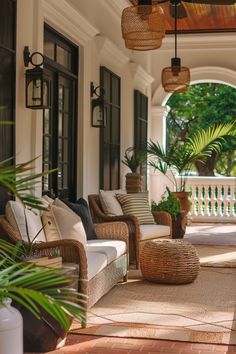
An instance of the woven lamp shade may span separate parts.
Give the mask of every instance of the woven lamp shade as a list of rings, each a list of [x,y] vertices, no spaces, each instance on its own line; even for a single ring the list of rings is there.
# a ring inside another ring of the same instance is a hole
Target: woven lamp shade
[[[164,13],[161,7],[157,5],[140,5],[136,6],[132,6],[124,9],[122,13],[121,25],[122,31],[122,35],[125,41],[125,46],[129,49],[142,51],[156,49],[160,47],[162,43],[162,39],[165,34],[165,18]]]
[[[173,58],[172,61],[172,65],[171,67],[167,67],[162,70],[162,85],[165,91],[168,92],[173,92],[177,93],[186,92],[190,83],[190,72],[188,68],[186,67],[181,66],[180,59],[177,66],[173,65],[173,61],[180,58]]]

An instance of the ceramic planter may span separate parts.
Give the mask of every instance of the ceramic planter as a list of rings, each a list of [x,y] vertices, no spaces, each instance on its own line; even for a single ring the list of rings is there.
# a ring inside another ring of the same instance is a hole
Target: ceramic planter
[[[11,299],[6,298],[3,302],[3,304],[0,304],[0,354],[23,354],[23,322],[22,317],[19,311],[11,306]]]

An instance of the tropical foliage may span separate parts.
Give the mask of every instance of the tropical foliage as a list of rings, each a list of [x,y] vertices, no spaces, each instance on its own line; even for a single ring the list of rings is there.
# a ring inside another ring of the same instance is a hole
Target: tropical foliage
[[[230,122],[236,118],[236,90],[232,87],[226,85],[215,83],[200,83],[202,84],[191,85],[186,93],[172,94],[167,103],[170,109],[167,119],[167,145],[173,145],[177,138],[183,142],[187,136],[192,135],[196,129],[206,129],[212,125]],[[195,165],[198,171],[199,175],[214,175],[214,172],[229,176],[236,176],[236,136],[229,136],[222,141],[221,152],[212,151],[206,159],[204,164],[196,163]]]
[[[155,169],[166,175],[173,185],[176,191],[184,191],[187,177],[191,172],[197,162],[204,164],[206,160],[211,154],[213,152],[219,153],[221,151],[223,142],[225,141],[225,137],[232,136],[236,136],[236,121],[234,121],[229,123],[213,125],[205,129],[199,129],[188,135],[183,142],[176,139],[173,144],[169,144],[166,151],[163,148],[158,142],[149,141],[148,146],[148,152],[151,157],[149,164]],[[176,175],[180,175],[180,183],[177,182]]]
[[[70,322],[68,315],[76,318],[81,321],[85,321],[85,297],[77,292],[71,285],[75,281],[75,277],[63,274],[66,270],[42,267],[38,267],[33,264],[23,263],[19,262],[20,255],[20,250],[14,246],[3,240],[0,240],[0,304],[6,298],[10,298],[30,311],[35,317],[40,318],[40,309],[43,309],[57,321],[65,330],[69,330]]]
[[[130,147],[126,149],[124,157],[124,160],[122,160],[122,164],[123,163],[128,167],[129,167],[132,173],[136,173],[139,166],[144,162],[146,162],[147,154],[146,149],[137,149],[133,147]]]
[[[36,185],[41,182],[42,177],[57,170],[58,169],[51,170],[46,172],[38,173],[33,172],[34,169],[33,164],[37,158],[31,160],[26,162],[15,165],[12,157],[8,159],[0,162],[0,185],[1,185],[8,189],[11,194],[19,198],[23,203],[23,204],[33,208],[40,209],[45,209],[45,205],[43,204],[42,199],[35,196],[34,191]]]
[[[168,187],[167,186],[166,191],[162,196],[161,200],[157,203],[154,201],[152,201],[151,206],[151,210],[154,211],[165,211],[169,213],[172,217],[174,220],[176,217],[180,212],[181,211],[180,202],[178,199],[177,200],[171,191],[170,191]]]

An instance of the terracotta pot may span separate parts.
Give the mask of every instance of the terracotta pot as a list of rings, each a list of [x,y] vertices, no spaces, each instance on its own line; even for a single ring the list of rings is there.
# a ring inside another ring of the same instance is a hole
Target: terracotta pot
[[[126,189],[127,193],[137,193],[142,192],[143,178],[140,174],[128,173],[126,175]]]
[[[190,192],[173,192],[174,197],[180,201],[181,210],[185,211],[186,214],[190,211],[191,207],[191,203],[189,198],[190,194]]]

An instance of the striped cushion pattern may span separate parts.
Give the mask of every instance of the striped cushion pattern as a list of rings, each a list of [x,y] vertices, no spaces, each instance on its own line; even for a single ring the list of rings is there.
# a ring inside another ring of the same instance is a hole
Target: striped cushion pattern
[[[124,214],[130,214],[136,216],[138,220],[139,224],[155,224],[155,222],[150,209],[148,198],[148,194],[149,193],[145,192],[144,193],[126,194],[116,194],[116,196],[121,205]]]

